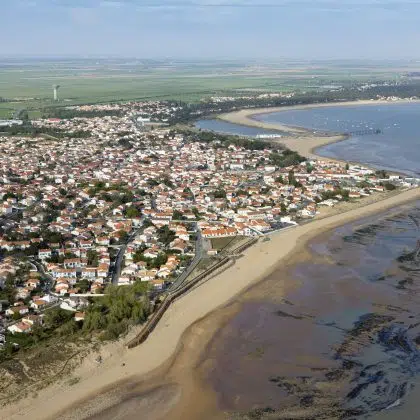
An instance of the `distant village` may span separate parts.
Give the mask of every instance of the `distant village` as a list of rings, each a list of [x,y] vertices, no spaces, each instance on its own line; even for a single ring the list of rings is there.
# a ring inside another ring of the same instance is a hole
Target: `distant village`
[[[417,184],[419,180],[389,175],[360,166],[305,159],[286,166],[281,163],[285,151],[274,148],[268,141],[266,148],[257,149],[237,144],[224,144],[215,133],[213,142],[202,142],[193,129],[190,133],[167,124],[178,110],[176,106],[162,102],[132,102],[126,104],[69,106],[72,112],[98,112],[118,111],[119,115],[42,119],[31,122],[37,128],[66,133],[65,137],[55,138],[53,134],[33,138],[19,135],[0,137],[1,254],[0,271],[0,347],[8,334],[27,334],[42,325],[45,312],[56,307],[71,312],[78,323],[83,321],[92,296],[103,296],[109,283],[121,288],[142,281],[153,294],[163,292],[175,282],[195,259],[217,254],[211,243],[216,238],[243,236],[262,236],[316,217],[323,207],[333,207],[343,201],[352,201],[398,188],[409,188]],[[86,135],[73,137],[72,132]]]

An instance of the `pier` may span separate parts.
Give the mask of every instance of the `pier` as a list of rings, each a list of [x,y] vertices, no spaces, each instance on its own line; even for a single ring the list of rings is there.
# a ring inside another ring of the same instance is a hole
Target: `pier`
[[[374,135],[378,135],[383,133],[384,132],[380,129],[364,129],[362,130],[358,130],[347,132],[344,134],[351,136],[357,136]]]

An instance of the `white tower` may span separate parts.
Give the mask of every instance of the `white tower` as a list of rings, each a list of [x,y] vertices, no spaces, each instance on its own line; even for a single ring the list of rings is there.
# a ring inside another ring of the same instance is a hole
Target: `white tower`
[[[61,85],[53,85],[54,99],[54,101],[58,101],[58,90],[60,86]]]

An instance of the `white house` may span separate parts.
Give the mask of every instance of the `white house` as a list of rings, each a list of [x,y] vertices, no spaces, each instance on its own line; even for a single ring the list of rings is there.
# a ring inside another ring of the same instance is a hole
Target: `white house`
[[[18,322],[20,323],[17,323],[8,327],[7,329],[14,334],[17,333],[28,333],[30,332],[32,328],[31,325],[28,324],[23,322]]]
[[[46,259],[51,258],[52,252],[50,249],[43,249],[38,251],[38,258],[42,260]]]

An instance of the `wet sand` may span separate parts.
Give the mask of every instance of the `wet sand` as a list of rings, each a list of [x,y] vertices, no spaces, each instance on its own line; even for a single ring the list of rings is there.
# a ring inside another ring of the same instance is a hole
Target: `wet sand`
[[[330,107],[368,105],[385,105],[389,104],[419,102],[412,100],[386,101],[385,100],[362,100],[358,101],[320,104],[302,105],[287,107],[276,107],[266,108],[246,109],[232,112],[220,115],[218,118],[225,121],[236,124],[272,130],[277,130],[283,133],[285,132],[291,134],[276,140],[280,143],[283,144],[290,149],[296,151],[303,156],[315,159],[320,159],[326,161],[338,161],[340,160],[324,157],[320,157],[316,155],[316,149],[329,144],[334,143],[348,139],[348,136],[339,134],[322,134],[318,131],[316,133],[312,130],[298,127],[294,127],[278,123],[267,123],[257,120],[255,116],[285,111]]]
[[[407,211],[403,209],[396,214],[390,213],[380,219],[370,218],[363,227],[357,222],[317,237],[309,242],[310,255],[305,251],[296,256],[291,266],[279,268],[262,283],[241,296],[242,308],[213,339],[206,358],[218,360],[216,365],[202,374],[205,381],[211,383],[218,396],[219,407],[230,412],[229,418],[247,419],[250,413],[263,410],[275,412],[275,419],[325,418],[336,419],[382,411],[400,399],[404,401],[411,389],[413,376],[418,370],[420,355],[415,343],[420,331],[415,321],[419,303],[417,295],[419,275],[413,270],[408,277],[404,267],[394,259],[409,245],[414,249],[418,236],[411,219],[403,214]],[[277,293],[277,284],[284,279],[295,287],[285,289],[286,296]],[[420,220],[420,207],[417,201],[417,210],[409,210],[410,216]],[[260,293],[260,285],[264,285],[264,294]]]
[[[106,345],[100,352],[103,356],[103,363],[99,366],[92,361],[98,356],[94,354],[71,375],[80,379],[76,385],[69,386],[66,381],[39,391],[37,398],[22,399],[16,405],[3,407],[0,412],[0,419],[56,419],[59,412],[61,418],[74,419],[83,419],[115,406],[123,398],[119,390],[126,390],[127,381],[141,393],[169,383],[183,384],[182,389],[188,389],[188,384],[195,391],[194,381],[188,382],[195,371],[196,364],[195,351],[198,359],[213,335],[227,319],[232,307],[221,309],[229,303],[238,299],[238,295],[250,286],[267,277],[280,266],[286,266],[293,262],[292,256],[302,253],[308,240],[320,234],[350,221],[420,198],[420,189],[413,189],[387,199],[274,234],[269,242],[260,242],[246,251],[244,257],[238,260],[234,266],[195,289],[174,303],[164,316],[158,326],[145,343],[131,350],[125,349],[123,341]],[[204,397],[206,393],[195,394],[182,391],[182,399],[176,404],[177,396],[171,399],[176,410],[172,412],[172,407],[167,407],[164,411],[171,411],[164,418],[187,418],[175,413],[185,407],[192,410],[195,405],[198,413],[202,409],[204,402],[210,407],[215,407],[214,397]],[[168,381],[172,377],[168,367],[174,363],[179,363],[185,373],[184,377]],[[278,283],[278,296],[289,288],[295,285],[287,283]],[[110,391],[116,400],[102,397]],[[260,293],[264,296],[264,287],[260,287]],[[140,413],[138,418],[148,418]],[[199,403],[199,397],[207,400]],[[206,324],[196,323],[203,319]],[[185,400],[187,394],[191,405]],[[198,418],[191,414],[190,419]],[[182,355],[185,348],[185,359]],[[166,380],[162,384],[162,376]],[[211,313],[211,317],[205,318]]]
[[[394,382],[393,388],[387,387],[388,379],[380,381],[383,370],[390,366],[390,372],[404,369],[405,363],[391,360],[384,362],[379,349],[388,346],[390,352],[394,351],[400,333],[383,338],[375,350],[372,337],[379,331],[384,334],[396,326],[410,324],[417,313],[418,302],[409,294],[401,293],[395,275],[399,269],[395,267],[389,273],[389,285],[383,280],[368,280],[351,272],[356,263],[368,267],[375,255],[365,254],[363,246],[359,249],[343,248],[333,260],[330,256],[325,244],[333,249],[342,246],[346,231],[341,228],[332,233],[325,232],[307,242],[301,242],[289,260],[258,284],[250,288],[232,303],[204,318],[187,331],[183,338],[184,345],[169,370],[156,374],[154,381],[161,386],[168,381],[175,381],[187,394],[164,419],[235,419],[270,418],[271,411],[276,419],[297,419],[304,418],[337,419],[357,413],[368,400],[378,412],[391,405],[408,391],[409,385],[398,385],[399,377],[389,373],[389,380]],[[381,229],[381,221],[375,218],[361,224],[357,222],[345,228],[350,237],[344,240],[370,244]],[[359,327],[354,322],[359,315],[374,312],[365,325]],[[420,332],[417,326],[411,329],[412,340]],[[393,261],[385,251],[382,263]],[[394,212],[389,212],[383,220],[392,219]],[[385,238],[389,229],[386,225],[382,230]],[[341,407],[341,401],[347,401],[349,406],[345,408]],[[405,209],[398,208],[397,215]],[[402,360],[400,353],[395,360]]]
[[[38,393],[37,398],[23,397],[12,405],[0,407],[0,419],[78,419],[100,416],[120,416],[120,410],[125,410],[125,417],[149,418],[146,413],[134,413],[134,407],[139,404],[155,414],[168,419],[189,418],[203,418],[203,407],[207,407],[212,416],[220,417],[215,396],[202,391],[197,385],[195,377],[203,352],[213,336],[228,319],[232,306],[225,306],[240,299],[239,295],[249,287],[266,278],[280,266],[284,267],[293,262],[292,256],[304,252],[307,241],[320,234],[350,221],[420,198],[420,187],[397,194],[367,205],[363,203],[355,204],[354,208],[272,235],[270,242],[261,242],[244,252],[244,256],[233,266],[176,301],[165,314],[158,326],[145,343],[131,350],[126,349],[126,339],[104,345],[98,353],[91,354],[79,367],[60,382],[41,390],[34,387],[29,391]],[[320,138],[308,139],[300,143],[298,138],[290,138],[288,146],[307,156],[312,154],[312,149],[320,145]],[[279,283],[278,296],[297,285],[293,281]],[[100,365],[94,362],[99,353],[104,362]],[[72,386],[67,385],[70,378],[77,378],[77,383]],[[186,374],[176,374],[179,365]],[[263,297],[265,287],[258,285]],[[153,409],[154,405],[161,405],[160,411]],[[331,142],[331,136],[322,141]],[[189,413],[187,418],[183,413],[186,409]],[[155,402],[164,400],[165,404]],[[171,383],[167,378],[174,378]]]

